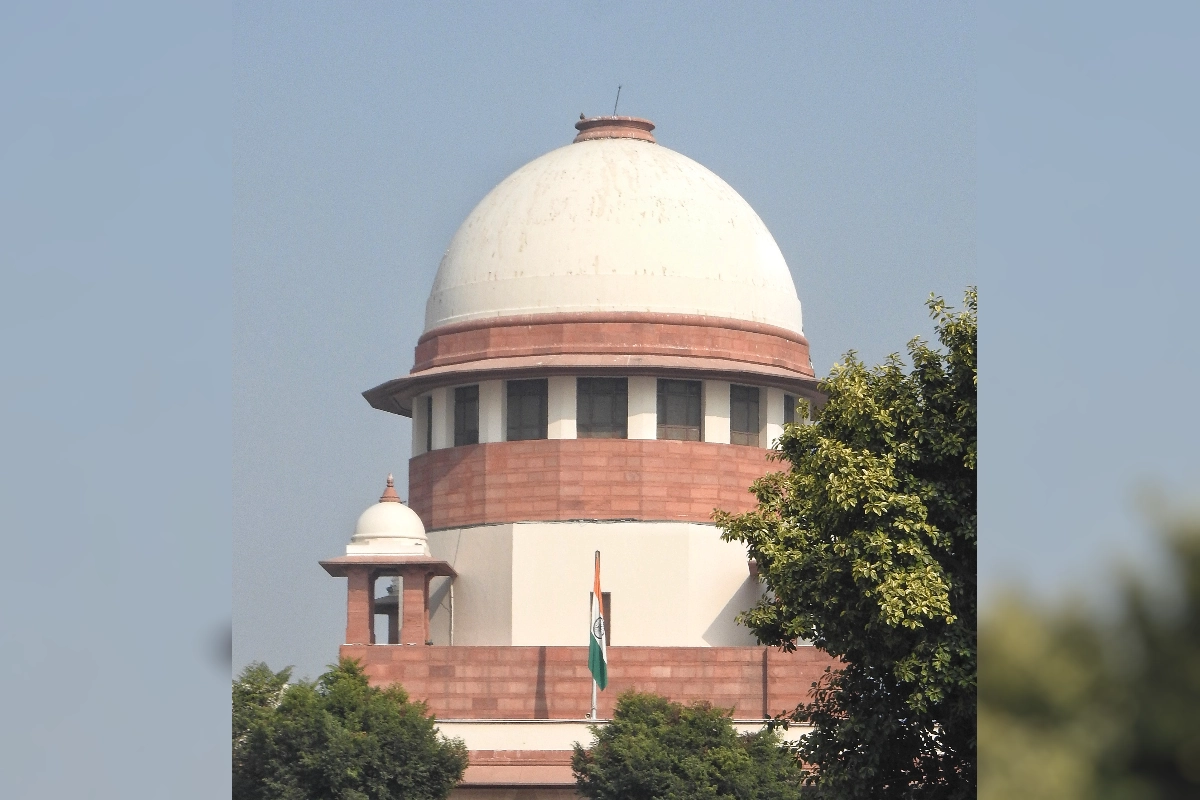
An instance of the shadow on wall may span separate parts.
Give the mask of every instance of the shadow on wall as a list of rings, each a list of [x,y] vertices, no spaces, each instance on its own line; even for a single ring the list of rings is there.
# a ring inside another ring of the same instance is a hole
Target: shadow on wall
[[[979,689],[980,799],[1012,798],[1070,800],[1088,798],[1200,798],[1200,516],[1164,524],[1160,539],[1176,569],[1167,581],[1132,576],[1123,580],[1118,613],[1104,619],[1077,606],[1042,609],[1015,595],[996,605],[981,619]]]
[[[702,637],[709,646],[729,646],[744,638],[743,646],[755,646],[757,642],[749,630],[736,621],[739,614],[753,607],[759,600],[759,583],[756,577],[750,576],[744,581],[705,631]]]
[[[537,670],[535,688],[535,697],[533,719],[549,719],[549,713],[546,690],[546,646],[539,646],[538,651]]]

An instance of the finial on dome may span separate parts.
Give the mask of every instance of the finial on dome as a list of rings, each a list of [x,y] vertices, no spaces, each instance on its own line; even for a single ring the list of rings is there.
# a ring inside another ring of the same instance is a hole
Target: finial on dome
[[[593,118],[581,118],[574,126],[579,132],[572,143],[596,139],[621,138],[637,139],[654,143],[657,142],[651,132],[656,127],[649,119],[625,116],[602,116]]]
[[[393,475],[389,473],[387,477],[386,486],[385,490],[378,502],[395,502],[399,503],[402,502],[395,491]]]

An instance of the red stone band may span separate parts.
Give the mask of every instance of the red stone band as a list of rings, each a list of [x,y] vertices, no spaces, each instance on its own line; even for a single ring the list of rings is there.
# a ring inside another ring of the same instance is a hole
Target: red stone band
[[[428,530],[493,523],[589,519],[710,522],[714,507],[736,513],[752,510],[757,502],[747,488],[756,479],[781,467],[768,459],[770,451],[752,446],[660,440],[596,439],[554,439],[480,444],[435,450],[412,458],[409,465],[409,502]]]
[[[648,119],[625,116],[604,116],[592,118],[582,118],[574,124],[579,133],[573,140],[574,143],[596,139],[613,138],[626,138],[637,139],[653,143],[656,141],[652,132],[656,126]]]
[[[573,752],[569,750],[549,751],[527,750],[471,750],[469,754],[469,765],[459,786],[465,788],[479,787],[546,786],[573,786],[575,782],[571,767]]]
[[[583,719],[590,709],[590,682],[586,647],[516,646],[389,646],[343,645],[340,656],[360,660],[372,685],[402,684],[412,697],[424,699],[437,719]],[[609,686],[598,698],[599,717],[610,718],[617,695],[629,689],[656,693],[678,702],[707,701],[718,707],[732,708],[734,719],[761,719],[794,709],[797,704],[808,701],[812,685],[836,660],[813,647],[800,647],[791,654],[763,647],[610,647],[608,651]]]
[[[422,336],[416,348],[412,374],[433,368],[494,358],[572,354],[640,356],[664,356],[721,359],[782,368],[813,377],[807,340],[801,335],[773,325],[692,315],[641,313],[616,314],[549,314],[479,320],[435,329]]]

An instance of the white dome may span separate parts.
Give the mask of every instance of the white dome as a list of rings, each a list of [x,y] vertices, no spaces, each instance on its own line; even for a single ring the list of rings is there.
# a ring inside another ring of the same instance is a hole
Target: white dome
[[[385,492],[380,501],[363,512],[356,523],[355,531],[346,549],[347,555],[407,555],[430,556],[425,529],[418,515],[406,505],[400,501],[394,490],[393,479],[389,474]]]
[[[505,179],[480,202],[456,232],[439,267],[426,308],[426,331],[447,325],[495,317],[544,313],[645,312],[703,315],[764,323],[802,333],[801,306],[788,268],[773,237],[747,202],[714,173],[688,158],[653,142],[630,138],[603,138],[576,142],[535,159]]]

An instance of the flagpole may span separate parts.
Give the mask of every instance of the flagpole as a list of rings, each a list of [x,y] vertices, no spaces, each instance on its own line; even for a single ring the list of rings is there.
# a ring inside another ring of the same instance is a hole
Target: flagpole
[[[594,677],[591,683],[591,702],[590,719],[595,720],[597,717],[597,684]],[[589,619],[595,619],[594,605],[597,601],[593,591],[589,609]],[[599,557],[598,550],[596,554],[597,562]]]

